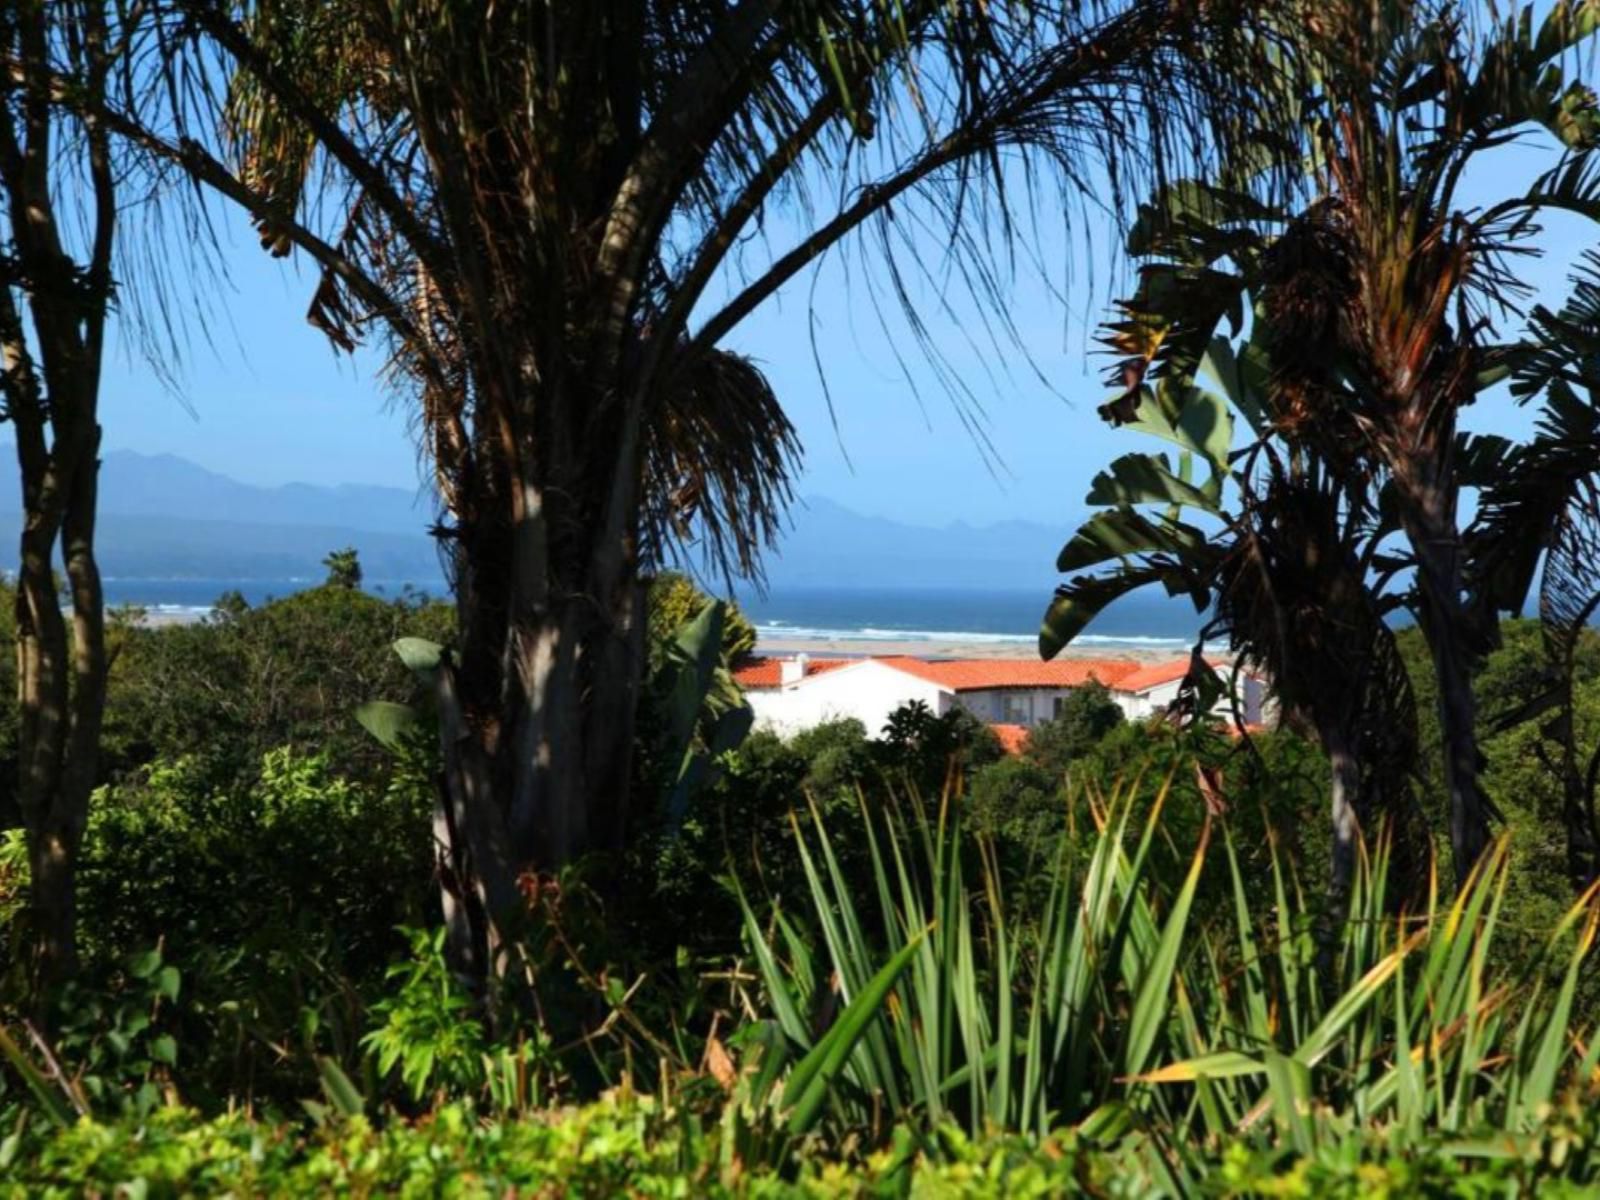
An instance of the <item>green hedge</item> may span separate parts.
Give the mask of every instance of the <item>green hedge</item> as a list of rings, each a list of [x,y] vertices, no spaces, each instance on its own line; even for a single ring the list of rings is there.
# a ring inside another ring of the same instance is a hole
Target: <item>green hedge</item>
[[[306,1196],[840,1197],[861,1196],[1040,1198],[1074,1194],[1139,1197],[1168,1193],[1158,1148],[1136,1136],[1110,1149],[1088,1149],[1072,1132],[1040,1142],[1009,1138],[973,1142],[950,1130],[921,1146],[882,1151],[862,1161],[829,1161],[792,1148],[773,1167],[743,1162],[732,1147],[746,1142],[680,1113],[662,1113],[650,1100],[612,1096],[598,1103],[513,1123],[484,1123],[455,1106],[413,1124],[396,1120],[377,1127],[362,1119],[303,1127],[262,1124],[237,1114],[206,1121],[184,1109],[163,1109],[145,1121],[106,1125],[89,1122],[49,1134],[13,1134],[0,1140],[0,1197],[73,1196]],[[1490,1136],[1479,1142],[1420,1142],[1405,1150],[1374,1132],[1344,1140],[1307,1156],[1234,1144],[1215,1154],[1202,1187],[1206,1195],[1295,1197],[1595,1195],[1600,1177],[1594,1118],[1576,1101],[1551,1116],[1544,1134],[1513,1147]]]

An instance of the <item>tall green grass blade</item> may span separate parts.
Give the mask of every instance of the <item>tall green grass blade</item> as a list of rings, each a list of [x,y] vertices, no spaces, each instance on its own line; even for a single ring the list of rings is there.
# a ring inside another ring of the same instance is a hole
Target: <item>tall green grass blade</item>
[[[820,1113],[834,1082],[848,1061],[869,1025],[879,1017],[884,1003],[899,977],[909,964],[923,935],[919,936],[900,950],[868,983],[846,1008],[833,1026],[794,1068],[784,1092],[783,1105],[791,1111],[787,1125],[791,1133],[800,1134],[810,1130]]]
[[[1160,1031],[1167,1021],[1173,977],[1193,900],[1203,868],[1207,845],[1207,834],[1202,834],[1201,841],[1194,854],[1186,879],[1169,915],[1154,956],[1139,987],[1129,1021],[1126,1045],[1122,1058],[1122,1073],[1130,1076],[1139,1074],[1146,1068]]]
[[[24,1083],[37,1101],[40,1107],[53,1123],[64,1129],[72,1124],[73,1114],[47,1078],[22,1050],[4,1027],[0,1025],[0,1052],[22,1078]]]

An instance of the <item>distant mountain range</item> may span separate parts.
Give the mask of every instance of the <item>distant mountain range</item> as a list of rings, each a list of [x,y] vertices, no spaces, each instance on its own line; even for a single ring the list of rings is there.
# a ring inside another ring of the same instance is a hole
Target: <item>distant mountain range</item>
[[[321,577],[321,560],[331,548],[356,546],[369,580],[436,584],[442,577],[435,545],[426,532],[433,513],[421,491],[375,486],[294,484],[265,488],[242,483],[176,456],[114,451],[104,455],[100,489],[100,563],[105,576],[122,579],[285,580]],[[1045,585],[1053,580],[1053,560],[1072,524],[1048,525],[1018,521],[979,526],[958,523],[937,529],[861,515],[823,498],[812,498],[794,507],[791,527],[768,563],[769,587],[966,587],[994,589]],[[0,474],[0,565],[14,562],[21,514],[13,474]],[[9,447],[0,446],[0,463],[10,458]]]
[[[1059,525],[1015,520],[983,525],[958,522],[941,527],[915,525],[861,514],[826,499],[813,497],[796,506],[791,513],[792,525],[768,563],[769,585],[774,589],[789,587],[840,587],[973,588],[995,590],[1052,586],[1057,580],[1053,562],[1076,523],[1069,513]]]

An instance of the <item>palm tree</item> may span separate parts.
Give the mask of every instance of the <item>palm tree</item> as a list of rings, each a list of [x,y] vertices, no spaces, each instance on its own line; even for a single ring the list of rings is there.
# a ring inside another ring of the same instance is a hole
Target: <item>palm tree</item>
[[[1479,509],[1466,538],[1470,593],[1489,615],[1520,611],[1536,577],[1545,656],[1545,690],[1514,711],[1495,715],[1501,728],[1542,717],[1541,734],[1556,748],[1553,766],[1562,786],[1562,816],[1571,884],[1581,894],[1600,874],[1600,825],[1595,798],[1600,776],[1600,745],[1585,746],[1576,709],[1575,676],[1579,642],[1600,606],[1600,337],[1600,254],[1589,252],[1576,272],[1574,291],[1559,313],[1536,307],[1530,321],[1532,337],[1519,353],[1511,389],[1521,401],[1544,397],[1535,439],[1505,455],[1495,476],[1481,494]]]
[[[359,559],[358,551],[352,547],[347,547],[332,551],[323,559],[323,565],[328,571],[326,585],[352,590],[359,589],[363,578],[363,572]]]
[[[1128,427],[1180,447],[1176,468],[1165,455],[1125,454],[1094,480],[1088,503],[1109,506],[1089,519],[1063,549],[1057,565],[1062,572],[1084,571],[1059,588],[1041,626],[1041,654],[1052,658],[1109,604],[1133,590],[1156,584],[1211,614],[1200,634],[1186,688],[1203,698],[1196,711],[1207,714],[1219,689],[1199,645],[1223,637],[1243,661],[1269,674],[1285,721],[1311,731],[1329,757],[1332,842],[1328,913],[1342,914],[1355,871],[1360,829],[1386,822],[1395,834],[1414,834],[1413,766],[1418,748],[1416,709],[1404,667],[1385,617],[1399,601],[1382,586],[1389,569],[1380,548],[1392,527],[1382,518],[1370,481],[1333,468],[1275,433],[1270,363],[1256,339],[1239,346],[1215,336],[1198,364],[1219,390],[1198,386],[1193,372],[1165,371],[1156,383],[1146,382],[1151,364],[1165,352],[1169,364],[1183,352],[1167,339],[1182,327],[1155,312],[1164,274],[1155,268],[1127,312],[1137,317],[1113,327],[1107,341],[1123,355],[1112,373],[1132,386],[1110,406]],[[1248,426],[1244,446],[1234,447],[1235,414]],[[1205,480],[1194,478],[1197,460],[1207,468]]]
[[[415,399],[444,514],[437,531],[458,599],[460,642],[434,671],[442,720],[448,869],[487,920],[453,940],[493,959],[503,915],[519,906],[514,875],[616,845],[624,834],[634,716],[643,659],[640,575],[689,548],[729,574],[753,574],[784,509],[797,444],[780,404],[756,366],[723,345],[745,318],[804,270],[859,232],[878,237],[902,296],[908,271],[928,272],[914,231],[931,224],[974,296],[997,301],[1030,191],[1053,179],[1064,205],[1105,162],[1117,193],[1153,161],[1197,160],[1236,144],[1269,63],[1264,40],[1245,36],[1262,4],[1183,7],[1160,0],[1051,0],[1031,4],[867,0],[521,0],[487,5],[475,0],[254,0],[164,0],[135,9],[150,70],[129,72],[135,94],[106,107],[101,116],[253,215],[266,248],[309,256],[322,271],[309,318],[347,349],[374,328],[388,337],[391,379]],[[766,258],[753,251],[779,214],[801,226],[794,241]],[[192,85],[220,58],[230,71],[222,107],[207,104],[222,90]]]
[[[1538,210],[1557,206],[1600,220],[1600,180],[1590,156],[1600,123],[1593,91],[1565,78],[1559,59],[1600,22],[1598,4],[1559,5],[1536,30],[1527,12],[1484,37],[1473,36],[1455,7],[1400,0],[1352,0],[1318,7],[1299,36],[1315,83],[1299,111],[1311,131],[1311,200],[1293,210],[1244,202],[1227,190],[1190,185],[1151,210],[1150,229],[1158,238],[1183,229],[1192,257],[1165,271],[1161,308],[1174,316],[1159,368],[1179,374],[1202,351],[1217,324],[1252,296],[1261,354],[1270,364],[1274,419],[1279,434],[1333,469],[1362,477],[1387,490],[1415,574],[1411,605],[1426,637],[1438,682],[1451,841],[1458,878],[1464,880],[1484,847],[1494,807],[1482,790],[1471,675],[1495,633],[1466,598],[1457,502],[1466,478],[1457,414],[1506,369],[1503,352],[1489,342],[1490,320],[1525,290],[1507,265],[1511,253],[1527,253]],[[1568,153],[1523,194],[1468,212],[1456,199],[1462,172],[1479,155],[1542,126]]]

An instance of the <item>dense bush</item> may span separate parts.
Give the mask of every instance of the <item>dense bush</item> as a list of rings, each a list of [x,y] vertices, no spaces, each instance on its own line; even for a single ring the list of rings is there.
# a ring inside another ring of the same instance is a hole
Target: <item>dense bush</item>
[[[256,607],[234,604],[195,624],[121,627],[110,678],[102,768],[104,777],[114,778],[147,763],[193,756],[205,759],[216,773],[251,774],[267,752],[289,745],[306,754],[322,754],[345,776],[374,776],[385,770],[384,754],[351,717],[357,706],[375,698],[406,700],[417,685],[390,648],[403,635],[449,642],[454,617],[448,606],[413,595],[387,600],[340,584],[328,584]]]
[[[1105,686],[1093,679],[1069,693],[1052,719],[1029,730],[1024,752],[1025,756],[1057,780],[1064,778],[1074,763],[1092,750],[1111,732],[1125,723],[1124,714]]]
[[[1150,1143],[1136,1136],[1106,1146],[1069,1129],[1040,1140],[993,1135],[973,1141],[952,1129],[856,1158],[817,1145],[773,1163],[753,1156],[736,1119],[718,1123],[652,1099],[620,1093],[598,1103],[532,1120],[483,1123],[472,1113],[448,1106],[420,1121],[373,1124],[362,1118],[313,1126],[266,1124],[236,1113],[208,1120],[187,1109],[161,1110],[145,1120],[110,1123],[85,1122],[61,1131],[0,1139],[0,1197],[235,1195],[296,1197],[310,1195],[500,1197],[511,1195],[590,1197],[742,1197],[787,1200],[898,1196],[1036,1200],[1076,1194],[1144,1199],[1177,1193]],[[1429,1138],[1402,1139],[1386,1129],[1348,1135],[1301,1152],[1227,1141],[1209,1149],[1199,1193],[1219,1197],[1325,1198],[1524,1195],[1589,1196],[1600,1183],[1600,1136],[1595,1107],[1577,1096],[1555,1110],[1539,1133],[1517,1142]]]
[[[403,763],[383,782],[351,780],[334,772],[326,758],[284,749],[269,752],[247,780],[228,772],[219,779],[200,755],[158,762],[95,794],[80,864],[79,910],[85,962],[80,983],[59,1002],[65,1027],[81,1026],[85,1004],[100,1005],[107,1020],[123,1006],[148,1007],[146,981],[128,967],[156,947],[182,981],[182,1002],[167,1005],[166,1027],[183,1045],[183,1062],[174,1065],[187,1096],[220,1105],[241,1086],[259,1099],[295,1101],[312,1078],[311,1055],[328,1054],[355,1063],[367,999],[377,993],[385,970],[407,947],[398,926],[435,923],[438,903],[431,883],[430,790],[420,771]],[[25,911],[0,924],[0,955],[26,935]],[[8,868],[0,854],[0,918],[6,911]],[[22,995],[14,964],[10,996]]]

